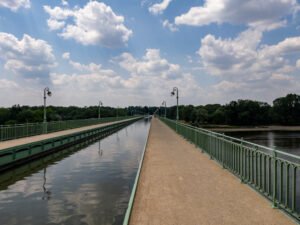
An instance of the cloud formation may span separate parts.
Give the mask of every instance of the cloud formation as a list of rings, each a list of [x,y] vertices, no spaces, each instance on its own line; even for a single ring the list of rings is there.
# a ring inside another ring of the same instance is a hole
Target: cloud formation
[[[257,99],[257,96],[264,96],[263,99],[271,100],[279,96],[287,93],[300,91],[299,87],[300,81],[299,77],[295,76],[300,70],[298,66],[300,47],[300,37],[292,37],[286,38],[276,44],[268,45],[261,43],[263,32],[258,29],[249,28],[249,29],[241,33],[234,39],[227,39],[217,38],[210,34],[204,37],[201,41],[201,46],[198,52],[203,66],[206,73],[217,76],[220,80],[219,83],[213,85],[211,90],[214,90],[216,98],[222,99],[225,95],[227,99],[248,98]],[[269,90],[276,90],[275,92]]]
[[[13,11],[15,12],[20,8],[30,8],[31,6],[30,0],[1,0],[0,3],[0,7],[3,7],[8,8]]]
[[[149,76],[156,76],[164,78],[170,78],[170,79],[178,77],[180,69],[180,67],[178,64],[174,64],[170,63],[165,59],[160,56],[160,50],[158,49],[147,49],[145,54],[141,60],[136,59],[129,53],[123,53],[118,59],[119,61],[119,65],[124,69],[131,73],[132,75]]]
[[[52,51],[52,47],[45,40],[35,39],[28,35],[24,34],[22,39],[18,40],[14,35],[7,33],[2,32],[0,35],[0,58],[4,63],[4,67],[6,70],[14,72],[16,74],[25,76],[30,77],[40,77],[47,76],[51,68],[52,68],[56,65],[55,58]]]
[[[158,15],[163,13],[167,8],[168,7],[172,0],[162,0],[162,2],[154,4],[155,5],[150,6],[148,10],[149,10],[149,12],[155,15]]]
[[[257,25],[265,27],[270,26],[274,23],[276,24],[280,21],[287,15],[293,14],[299,9],[299,5],[296,0],[249,0],[245,1],[235,0],[205,0],[204,4],[203,6],[193,7],[186,13],[176,17],[175,20],[175,24],[180,25],[186,25],[199,26],[208,25],[212,23],[216,23],[220,24],[224,23],[239,24],[246,24],[250,26],[255,26]]]
[[[176,27],[176,25],[172,23],[167,20],[164,20],[162,23],[163,27],[167,28],[171,31],[174,32],[178,31],[178,27]]]
[[[99,64],[94,63],[84,64],[73,61],[68,51],[62,55],[63,59],[67,60],[70,66],[74,69],[74,73],[51,73],[50,78],[53,85],[54,89],[58,96],[63,95],[62,101],[71,101],[67,104],[72,104],[72,100],[82,105],[91,104],[100,96],[104,102],[113,102],[114,104],[123,105],[138,104],[142,105],[153,104],[160,104],[163,99],[157,99],[157,95],[168,97],[173,86],[177,86],[182,92],[182,98],[188,99],[201,90],[194,79],[192,75],[182,72],[179,65],[170,63],[167,59],[161,57],[159,49],[147,49],[145,55],[139,59],[128,53],[124,53],[114,59],[114,63],[127,72],[128,76],[121,75],[113,70],[104,68]],[[65,105],[65,102],[60,103]]]
[[[47,22],[50,30],[62,30],[58,35],[65,39],[73,39],[79,43],[85,45],[97,45],[112,48],[124,46],[132,35],[132,30],[128,29],[124,24],[124,17],[115,14],[111,8],[111,7],[101,2],[94,1],[90,1],[82,8],[75,7],[74,9],[64,8],[56,6],[57,7],[52,8],[46,5],[44,9],[50,16]]]
[[[240,34],[239,36],[234,39],[227,39],[217,38],[212,35],[205,36],[201,41],[201,46],[198,52],[205,68],[210,74],[224,76],[233,76],[251,79],[256,78],[260,78],[274,74],[282,74],[294,72],[296,63],[293,59],[289,57],[295,53],[300,51],[300,37],[295,37],[287,38],[280,42],[274,45],[261,45],[262,32],[254,29],[248,29]]]

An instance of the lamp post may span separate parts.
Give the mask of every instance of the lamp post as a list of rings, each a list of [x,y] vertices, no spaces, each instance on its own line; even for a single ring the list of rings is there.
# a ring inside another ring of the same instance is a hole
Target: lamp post
[[[177,126],[179,118],[178,104],[179,96],[179,91],[177,87],[173,87],[173,89],[171,93],[171,96],[175,96],[175,92],[176,94],[177,103],[176,116],[176,133],[178,129],[177,127],[179,126]]]
[[[52,95],[52,93],[48,87],[47,86],[44,90],[44,115],[43,119],[44,127],[44,133],[47,133],[47,117],[46,112],[47,114],[46,109],[46,104],[47,94],[50,98]]]
[[[165,109],[164,112],[164,116],[166,119],[166,101],[163,101],[162,103],[162,107],[163,105]]]
[[[103,105],[102,101],[99,101],[99,105],[98,114],[98,118],[99,120],[101,116],[100,111],[101,106],[103,106]]]

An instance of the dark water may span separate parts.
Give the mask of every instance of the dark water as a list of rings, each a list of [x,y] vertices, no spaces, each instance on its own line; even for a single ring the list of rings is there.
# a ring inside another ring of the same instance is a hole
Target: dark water
[[[75,146],[62,152],[57,153],[0,175],[0,225],[13,224],[35,224],[39,225],[44,224],[122,224],[123,219],[141,156],[147,136],[150,123],[142,120],[131,125],[108,137],[94,143],[82,143],[81,146]]]
[[[276,147],[276,149],[284,151],[292,154],[299,155],[300,155],[300,132],[280,131],[257,132],[251,132],[227,132],[226,135],[233,136],[233,137],[242,138],[247,141],[255,143],[261,145],[269,147]]]

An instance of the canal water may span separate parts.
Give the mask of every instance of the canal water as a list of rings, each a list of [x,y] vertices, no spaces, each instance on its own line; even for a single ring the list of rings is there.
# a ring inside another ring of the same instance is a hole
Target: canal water
[[[276,147],[276,149],[284,151],[292,154],[299,155],[300,155],[300,132],[290,131],[276,131],[260,132],[253,131],[249,132],[226,132],[225,134],[229,136],[240,138],[242,138],[247,141],[255,143],[261,145],[269,147]]]
[[[150,122],[144,120],[140,120],[110,136],[92,143],[86,142],[38,160],[0,175],[0,225],[23,224],[33,225],[50,224],[70,224],[74,225],[78,224],[122,224],[139,163],[149,130]]]

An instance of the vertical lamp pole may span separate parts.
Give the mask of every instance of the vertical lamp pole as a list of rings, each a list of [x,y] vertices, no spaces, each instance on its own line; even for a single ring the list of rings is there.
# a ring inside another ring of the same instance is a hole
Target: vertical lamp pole
[[[164,107],[165,108],[164,112],[164,116],[166,119],[166,101],[163,101],[162,104]]]
[[[176,116],[176,132],[177,130],[177,125],[179,118],[178,104],[179,96],[179,91],[177,87],[173,87],[173,89],[171,93],[171,96],[175,96],[175,92],[176,94],[177,103]]]
[[[44,116],[43,120],[44,128],[44,133],[47,133],[47,117],[46,112],[47,114],[46,109],[46,104],[47,94],[50,98],[52,94],[49,88],[47,86],[44,90]]]
[[[102,101],[99,101],[98,115],[98,119],[102,118],[101,117],[100,110],[101,106],[103,106],[103,105]]]

